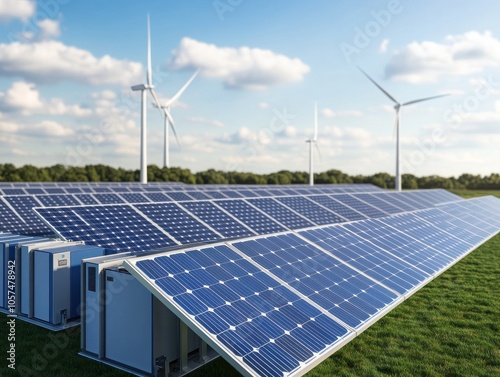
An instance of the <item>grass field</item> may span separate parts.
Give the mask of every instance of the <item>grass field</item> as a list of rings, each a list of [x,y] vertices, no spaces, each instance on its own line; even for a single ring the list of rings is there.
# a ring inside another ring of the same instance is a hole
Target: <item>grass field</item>
[[[307,377],[343,376],[500,376],[500,233],[421,290],[308,374]],[[8,350],[6,316],[0,314],[0,328],[2,359],[0,366],[0,376],[75,377],[103,376],[108,377],[131,376],[115,369],[77,355],[80,347],[78,328],[55,334],[18,320],[16,324],[16,372],[7,368],[6,354]],[[193,377],[228,377],[240,375],[227,363],[221,358],[192,373]],[[465,197],[494,194],[500,198],[500,192],[458,192]]]

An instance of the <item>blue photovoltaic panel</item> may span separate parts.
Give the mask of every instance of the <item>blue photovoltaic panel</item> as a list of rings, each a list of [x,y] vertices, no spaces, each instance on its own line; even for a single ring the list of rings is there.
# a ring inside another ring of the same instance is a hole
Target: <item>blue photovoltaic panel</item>
[[[93,187],[92,190],[96,193],[111,193],[114,191],[111,188],[107,187]]]
[[[426,197],[424,190],[419,190],[421,191],[405,191],[401,192],[402,196],[406,199],[409,199],[417,203],[420,209],[430,208],[434,206],[434,204],[429,200]]]
[[[221,192],[219,191],[207,191],[204,193],[215,199],[223,199],[228,197]]]
[[[90,205],[99,204],[99,202],[90,194],[74,194],[74,195],[82,204],[86,205]]]
[[[226,197],[231,198],[242,198],[243,196],[244,195],[240,195],[237,191],[233,190],[221,190],[221,191]]]
[[[498,222],[499,220],[498,215],[488,215],[488,211],[469,203],[469,201],[463,205],[459,202],[442,205],[437,208],[451,215],[456,216],[470,224],[486,231],[492,235],[498,231]],[[464,206],[466,209],[464,212]]]
[[[41,188],[26,188],[24,189],[28,194],[33,195],[37,195],[46,194],[46,192]]]
[[[165,195],[166,194],[161,193],[144,193],[144,195],[154,202],[169,202],[173,200]]]
[[[298,195],[298,192],[292,189],[287,188],[284,188],[280,190],[287,195]]]
[[[27,224],[20,219],[1,199],[0,202],[0,232],[18,233],[23,234],[21,233],[25,232],[25,234],[30,234],[27,228]]]
[[[268,190],[260,189],[254,189],[253,191],[257,196],[261,197],[265,197],[274,196],[275,194]]]
[[[426,273],[430,275],[434,275],[451,263],[454,259],[429,246],[408,234],[403,229],[399,230],[377,219],[371,219],[363,221],[346,224],[342,226],[359,236],[368,240],[373,244]]]
[[[435,204],[449,202],[457,201],[461,201],[465,200],[461,197],[457,195],[443,189],[434,189],[432,190],[425,190],[425,192],[428,196],[433,202]]]
[[[332,348],[351,333],[345,328],[267,275],[226,246],[219,246],[209,249],[188,251],[181,254],[171,254],[152,257],[144,260],[125,262],[129,271],[147,281],[148,286],[158,298],[184,316],[184,321],[188,321],[211,335],[207,340],[234,360],[239,360],[238,364],[251,375],[282,377],[300,369],[307,362]]]
[[[202,192],[198,191],[186,191],[186,195],[187,194],[191,197],[197,200],[202,200],[211,199],[209,196]]]
[[[305,228],[315,225],[313,223],[304,217],[295,213],[284,206],[273,198],[257,198],[253,199],[247,199],[247,201],[272,217],[285,226],[290,229],[296,229]]]
[[[404,211],[413,211],[418,209],[419,208],[413,205],[408,201],[404,200],[400,192],[387,193],[381,192],[372,193],[374,197],[375,196],[400,208]]]
[[[125,205],[117,206],[109,205],[105,206],[62,208],[37,208],[36,210],[63,238],[79,241],[83,241],[87,244],[98,246],[117,251],[131,250],[136,251],[146,251],[158,248],[176,245],[174,241],[130,207]]]
[[[327,195],[316,195],[308,197],[308,198],[328,208],[337,213],[349,221],[352,221],[366,219],[367,217],[362,214],[343,204],[335,200],[331,197]]]
[[[30,235],[47,234],[52,232],[35,214],[32,209],[35,207],[40,206],[39,202],[35,200],[35,198],[31,196],[6,196],[2,198],[17,212],[17,213],[23,220],[26,224],[26,228],[30,230]]]
[[[270,188],[267,190],[271,195],[272,196],[282,196],[286,195],[281,189],[277,189],[273,187],[274,188]]]
[[[174,201],[186,201],[193,200],[193,198],[186,194],[182,192],[169,192],[164,195],[170,196],[169,197]]]
[[[300,234],[336,257],[400,294],[404,294],[410,291],[429,278],[430,275],[420,270],[413,265],[404,261],[376,246],[367,240],[348,230],[342,226],[330,226],[319,229],[303,230]],[[399,247],[394,245],[393,248]]]
[[[268,234],[275,233],[286,230],[285,228],[250,205],[242,200],[221,200],[217,201],[217,205],[223,208],[258,234]]]
[[[388,214],[392,214],[404,212],[404,210],[379,198],[378,198],[376,194],[362,193],[355,194],[356,198],[360,199],[373,206]]]
[[[331,196],[334,200],[336,200],[343,204],[348,206],[361,213],[369,218],[374,218],[387,216],[388,214],[360,200],[355,197],[356,194],[335,194]]]
[[[334,223],[345,222],[346,219],[322,207],[316,203],[304,197],[298,197],[280,197],[276,199],[300,214],[306,217],[317,225],[331,224]]]
[[[285,234],[248,241],[234,242],[234,246],[265,269],[348,325],[354,328],[360,328],[372,318],[397,300],[399,296],[356,271],[304,240],[293,234]]]
[[[200,242],[219,239],[222,237],[215,233],[174,203],[156,203],[152,204],[141,204],[134,206],[163,229],[181,244],[185,244],[193,242]]]
[[[238,190],[238,192],[241,196],[246,197],[257,197],[260,195],[257,195],[254,191],[250,190],[240,189],[242,190]]]
[[[180,204],[215,230],[225,238],[229,238],[251,236],[256,234],[230,216],[211,202],[185,202]]]
[[[149,202],[151,201],[142,194],[140,193],[121,193],[120,195],[126,202],[131,203],[136,203]]]
[[[124,203],[124,200],[119,197],[118,195],[111,193],[96,193],[92,195],[101,203],[99,204],[119,204]]]
[[[421,211],[420,211],[415,214],[417,217],[430,223],[434,226],[448,233],[458,237],[462,240],[474,245],[475,245],[492,235],[488,232],[470,222],[460,218],[453,216],[449,213],[444,212],[440,207],[437,208]]]
[[[37,195],[36,197],[40,203],[41,202],[44,207],[59,206],[71,206],[80,205],[80,203],[74,196],[66,194],[62,195],[54,194],[56,195]]]
[[[380,221],[397,229],[404,229],[404,233],[418,240],[427,246],[435,249],[453,259],[456,259],[471,249],[472,245],[458,238],[453,235],[439,229],[430,224],[423,222],[412,213],[408,213],[380,219]]]
[[[66,193],[64,189],[62,188],[52,187],[46,187],[45,190],[48,194],[64,194]]]
[[[82,193],[85,191],[81,189],[83,188],[75,187],[69,187],[65,188],[65,190],[67,193]]]
[[[5,195],[25,195],[26,193],[23,188],[14,189],[4,188],[3,191]]]

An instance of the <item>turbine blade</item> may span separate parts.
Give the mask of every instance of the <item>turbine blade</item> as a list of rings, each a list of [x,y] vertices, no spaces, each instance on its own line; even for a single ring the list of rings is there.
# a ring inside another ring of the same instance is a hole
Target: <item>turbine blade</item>
[[[314,135],[313,140],[316,141],[318,136],[318,121],[317,108],[317,104],[315,101],[315,122],[314,127],[315,125],[314,131]]]
[[[318,153],[320,160],[323,161],[323,159],[319,146],[317,142],[313,143],[315,144],[315,147]]]
[[[362,69],[358,66],[358,68],[372,83],[376,86],[390,99],[396,104],[399,104],[399,102],[384,89],[376,82]]]
[[[157,108],[161,115],[163,119],[163,115],[164,116],[161,109],[162,109],[161,105],[160,105],[157,97],[153,89],[151,87],[149,90],[154,100],[155,107]]]
[[[147,84],[148,86],[152,86],[152,78],[151,57],[151,45],[150,24],[150,17],[148,13],[147,20],[148,38],[147,45],[148,43],[147,49],[148,47],[147,56]]]
[[[420,102],[426,101],[443,97],[451,95],[448,92],[447,94],[443,94],[430,97],[428,97],[420,99],[409,101],[402,104],[402,106],[404,106]]]
[[[184,85],[169,101],[168,100],[165,106],[169,106],[176,102],[190,84],[196,77],[199,73],[200,70],[198,69]]]
[[[174,121],[169,111],[168,107],[164,107],[165,115],[166,115],[169,122],[172,130],[176,139],[178,146],[180,146],[180,143],[177,134]]]

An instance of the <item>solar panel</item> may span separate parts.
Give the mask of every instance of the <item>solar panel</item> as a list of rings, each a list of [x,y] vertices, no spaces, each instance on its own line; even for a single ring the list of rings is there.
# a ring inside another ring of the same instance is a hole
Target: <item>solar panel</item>
[[[352,328],[359,329],[398,299],[396,294],[322,251],[307,241],[292,234],[286,234],[248,241],[236,242],[232,245],[263,268],[309,299]]]
[[[135,205],[135,207],[175,239],[181,244],[185,244],[193,242],[200,242],[220,239],[221,236],[193,217],[175,203],[155,203],[153,204],[143,204]]]
[[[71,195],[62,195],[55,194],[57,195],[36,195],[36,199],[45,207],[56,206],[63,206],[80,205],[80,202],[76,198]]]
[[[6,203],[8,203],[23,220],[26,225],[25,229],[29,230],[29,235],[49,234],[51,231],[35,214],[31,209],[41,205],[33,196],[4,196],[3,198]]]
[[[3,191],[5,195],[24,195],[27,193],[21,188],[10,189],[8,188],[4,188]]]
[[[364,238],[342,226],[327,226],[327,227],[302,231],[299,234],[311,241],[334,256],[400,294],[406,294],[430,277],[430,274],[420,270],[414,265],[405,261],[390,253],[391,249],[383,249],[378,247],[369,241],[370,237]],[[404,246],[401,244],[393,244],[392,249]],[[416,242],[406,238],[405,241],[415,245]]]
[[[181,192],[169,192],[166,194],[164,194],[172,199],[172,200],[177,201],[184,201],[193,200],[193,198],[185,193]]]
[[[360,222],[356,222],[342,225],[347,229],[361,237],[369,240],[373,244],[426,273],[430,275],[433,275],[453,261],[451,257],[445,255],[414,238],[406,232],[406,227],[404,233],[390,225],[382,222],[378,219],[370,219]]]
[[[46,187],[45,190],[48,194],[64,194],[66,193],[64,189],[62,188],[50,187]]]
[[[46,194],[46,192],[41,188],[25,188],[24,191],[29,194],[32,195]]]
[[[82,204],[89,205],[99,204],[99,202],[90,194],[76,194],[74,195]]]
[[[278,201],[272,198],[255,198],[253,199],[247,199],[247,201],[264,212],[272,217],[285,226],[289,229],[297,229],[309,227],[315,224],[303,216],[292,211],[278,202]]]
[[[135,203],[152,202],[148,198],[141,193],[121,193],[120,195],[126,202],[131,203]]]
[[[253,231],[229,215],[213,203],[209,202],[185,202],[180,204],[193,214],[206,223],[213,229],[215,230],[225,238],[242,237],[256,235]]]
[[[109,193],[96,193],[92,195],[102,204],[117,204],[124,203],[124,200],[120,198],[117,194]]]
[[[308,197],[308,198],[337,213],[349,221],[353,221],[358,220],[365,219],[368,217],[364,215],[347,206],[336,200],[332,197],[327,195],[316,195]]]
[[[372,195],[383,200],[403,210],[404,211],[413,211],[418,209],[418,207],[403,199],[400,192],[387,193],[383,192],[377,192]]]
[[[280,197],[276,198],[276,199],[295,211],[300,214],[304,216],[313,222],[317,225],[330,224],[334,223],[345,222],[346,219],[328,210],[316,203],[304,197],[296,197]]]
[[[215,199],[223,199],[228,197],[221,192],[219,191],[214,191],[210,190],[212,191],[207,191],[204,193]]]
[[[167,202],[171,201],[171,198],[167,197],[165,194],[161,193],[144,193],[144,195],[152,201],[155,202]]]
[[[111,250],[124,251],[128,250],[143,251],[176,245],[177,243],[129,206],[123,205],[109,205],[105,206],[62,208],[39,208],[35,209],[53,228],[56,232],[64,238],[76,241],[84,241],[89,244],[106,248]]]
[[[398,207],[395,205],[389,203],[378,197],[374,194],[364,193],[356,193],[355,197],[375,207],[388,214],[400,213],[404,211],[403,209]]]
[[[285,228],[258,210],[242,200],[217,200],[217,205],[221,207],[258,234],[270,234],[286,230]]]
[[[221,191],[226,197],[231,198],[241,198],[244,196],[240,194],[238,194],[240,193],[234,190],[221,189]]]
[[[210,199],[210,196],[209,196],[202,192],[198,191],[190,190],[191,191],[186,191],[186,195],[187,194],[191,197],[197,200],[203,200]]]
[[[341,342],[347,340],[352,332],[285,287],[226,246],[218,246],[202,253],[197,250],[176,254],[163,255],[147,260],[134,260],[125,262],[130,271],[147,285],[149,289],[186,322],[204,331],[204,337],[221,353],[239,362],[235,365],[240,372],[250,375],[282,377],[304,368],[305,363],[328,351],[332,352]]]
[[[361,213],[367,217],[372,218],[387,216],[387,213],[380,210],[365,202],[358,199],[354,195],[348,194],[335,194],[330,196],[331,198],[338,201],[343,204],[348,206],[360,213]]]

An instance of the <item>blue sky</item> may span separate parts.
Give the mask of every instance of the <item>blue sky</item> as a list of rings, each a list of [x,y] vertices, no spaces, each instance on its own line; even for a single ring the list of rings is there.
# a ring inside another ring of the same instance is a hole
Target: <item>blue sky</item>
[[[304,141],[313,135],[314,100],[319,104],[319,145],[322,157],[316,156],[316,172],[334,168],[352,174],[395,173],[394,110],[389,99],[359,72],[358,64],[400,102],[446,93],[453,95],[403,108],[401,132],[402,172],[420,175],[489,174],[500,170],[500,26],[496,18],[500,11],[499,1],[458,2],[454,1],[287,1],[283,0],[153,1],[0,0],[0,162],[43,166],[55,164],[81,165],[101,163],[132,169],[139,168],[140,98],[129,86],[145,82],[146,44],[146,16],[151,16],[153,79],[156,93],[164,101],[170,98],[198,68],[201,72],[172,109],[182,147],[171,142],[171,164],[198,171],[210,168],[265,173],[283,169],[308,170],[308,146]],[[148,109],[148,162],[162,166],[163,121],[151,104]]]

